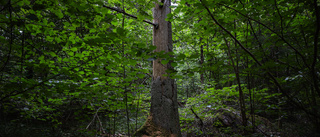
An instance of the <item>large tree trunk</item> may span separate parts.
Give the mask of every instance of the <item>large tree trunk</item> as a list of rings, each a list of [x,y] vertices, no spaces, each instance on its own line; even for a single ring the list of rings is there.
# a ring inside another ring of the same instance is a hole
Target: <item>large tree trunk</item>
[[[167,69],[172,69],[170,63],[165,65],[161,64],[161,59],[157,59],[153,61],[153,79],[151,93],[151,104],[150,115],[147,120],[145,124],[136,132],[135,136],[173,136],[180,137],[181,135],[180,127],[179,122],[179,118],[177,98],[177,89],[174,80],[166,76],[162,76],[167,73],[166,72]],[[153,44],[157,47],[155,51],[156,52],[164,51],[169,52],[173,50],[172,41],[172,35],[171,22],[165,21],[166,17],[171,11],[169,7],[171,3],[171,0],[161,0],[163,5],[156,4],[153,11],[154,23],[159,25],[158,27],[154,27],[153,34]]]

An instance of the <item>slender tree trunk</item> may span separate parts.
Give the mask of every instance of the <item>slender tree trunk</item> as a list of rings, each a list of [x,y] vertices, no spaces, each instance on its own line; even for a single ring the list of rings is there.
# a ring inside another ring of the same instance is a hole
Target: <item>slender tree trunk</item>
[[[238,62],[237,60],[236,65],[231,54],[231,52],[230,47],[228,42],[225,37],[224,39],[228,49],[228,54],[235,72],[236,76],[236,80],[238,85],[239,93],[240,112],[241,112],[242,125],[245,127],[247,126],[247,120],[246,118],[244,97],[241,85],[241,83],[239,73]],[[247,133],[246,129],[244,129],[244,133],[246,134]]]
[[[143,126],[134,134],[137,136],[141,136],[145,135],[150,136],[168,136],[181,137],[181,133],[180,129],[179,120],[178,106],[177,99],[177,89],[174,80],[164,75],[167,74],[165,70],[173,69],[169,63],[165,65],[161,64],[161,60],[160,58],[153,61],[153,79],[151,91],[151,105],[150,114],[147,120]],[[156,4],[153,10],[154,23],[159,25],[158,27],[154,27],[153,34],[153,44],[157,47],[155,52],[165,51],[166,52],[172,52],[173,47],[172,44],[172,35],[171,22],[165,21],[166,17],[171,11],[169,7],[171,3],[171,0],[162,0],[158,2],[162,4]]]
[[[200,65],[202,66],[204,62],[204,56],[203,53],[204,55],[203,51],[204,53],[202,41],[204,39],[200,38],[200,46],[201,44],[200,49]],[[204,84],[204,76],[203,72],[201,72],[200,77],[201,84]]]

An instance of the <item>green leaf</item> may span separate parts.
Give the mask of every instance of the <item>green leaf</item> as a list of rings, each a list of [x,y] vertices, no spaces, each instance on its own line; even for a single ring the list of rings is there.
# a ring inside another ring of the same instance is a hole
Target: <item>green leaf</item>
[[[77,57],[82,58],[83,56],[83,54],[81,53],[76,53],[75,57]]]
[[[77,47],[72,47],[71,50],[72,51],[74,52],[77,51]]]
[[[120,36],[125,36],[125,30],[122,28],[117,28],[116,30],[119,35],[120,33]]]
[[[69,60],[69,58],[63,58],[62,62],[63,61],[64,62],[68,62]]]
[[[52,57],[56,57],[57,55],[53,52],[49,52],[49,53]]]
[[[63,12],[62,14],[61,10],[55,10],[54,12],[56,16],[58,16],[59,19],[63,18]]]
[[[176,62],[172,62],[171,65],[172,67],[176,67],[177,65],[177,63]]]
[[[177,58],[179,60],[184,60],[186,58],[185,54],[179,54]]]
[[[44,56],[43,55],[39,57],[40,64],[45,63]]]
[[[73,56],[74,54],[74,52],[68,52],[68,53],[69,56]]]
[[[194,73],[188,73],[189,78],[190,77],[194,76]]]
[[[129,64],[133,66],[137,64],[137,61],[135,60],[131,60],[130,59]]]
[[[84,71],[79,71],[78,73],[81,75],[85,74]]]
[[[161,64],[165,65],[170,61],[168,60],[162,59],[161,62]]]
[[[142,79],[143,78],[145,77],[145,74],[138,74],[137,76]]]
[[[115,20],[111,22],[112,25],[117,26],[118,25],[118,21]]]

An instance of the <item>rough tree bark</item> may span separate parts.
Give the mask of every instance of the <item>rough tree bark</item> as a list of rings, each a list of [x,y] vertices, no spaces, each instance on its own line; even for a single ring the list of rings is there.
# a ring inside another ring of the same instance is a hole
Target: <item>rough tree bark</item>
[[[135,136],[164,136],[181,137],[181,133],[180,129],[179,120],[178,106],[177,99],[177,89],[174,80],[164,75],[168,69],[172,69],[172,67],[169,63],[165,65],[161,64],[161,60],[159,58],[153,61],[153,79],[151,91],[151,103],[150,114],[147,120],[143,126],[135,133]],[[159,25],[153,28],[153,44],[157,47],[155,52],[165,51],[166,53],[171,52],[173,48],[172,43],[172,33],[171,22],[165,21],[166,17],[171,11],[169,7],[171,4],[171,0],[159,0],[159,3],[155,3],[155,7],[153,10],[154,23]]]

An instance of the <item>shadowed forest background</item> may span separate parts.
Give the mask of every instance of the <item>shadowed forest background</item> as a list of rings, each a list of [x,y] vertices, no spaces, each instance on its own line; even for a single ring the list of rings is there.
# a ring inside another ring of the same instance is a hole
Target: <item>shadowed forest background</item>
[[[170,0],[119,0],[0,0],[0,137],[76,137],[134,136],[149,118],[152,99],[153,82],[160,79],[154,78],[155,62],[161,64],[166,68],[164,77],[175,81],[172,86],[173,96],[177,94],[177,101],[173,102],[178,104],[180,128],[181,136],[191,137],[196,136],[270,136],[301,137],[320,136],[320,65],[319,60],[320,0]],[[167,47],[167,51],[159,51],[153,41],[154,31],[164,29],[153,21],[162,18],[153,12],[167,8],[172,12],[166,15],[165,22],[171,22],[170,31],[173,48]]]

